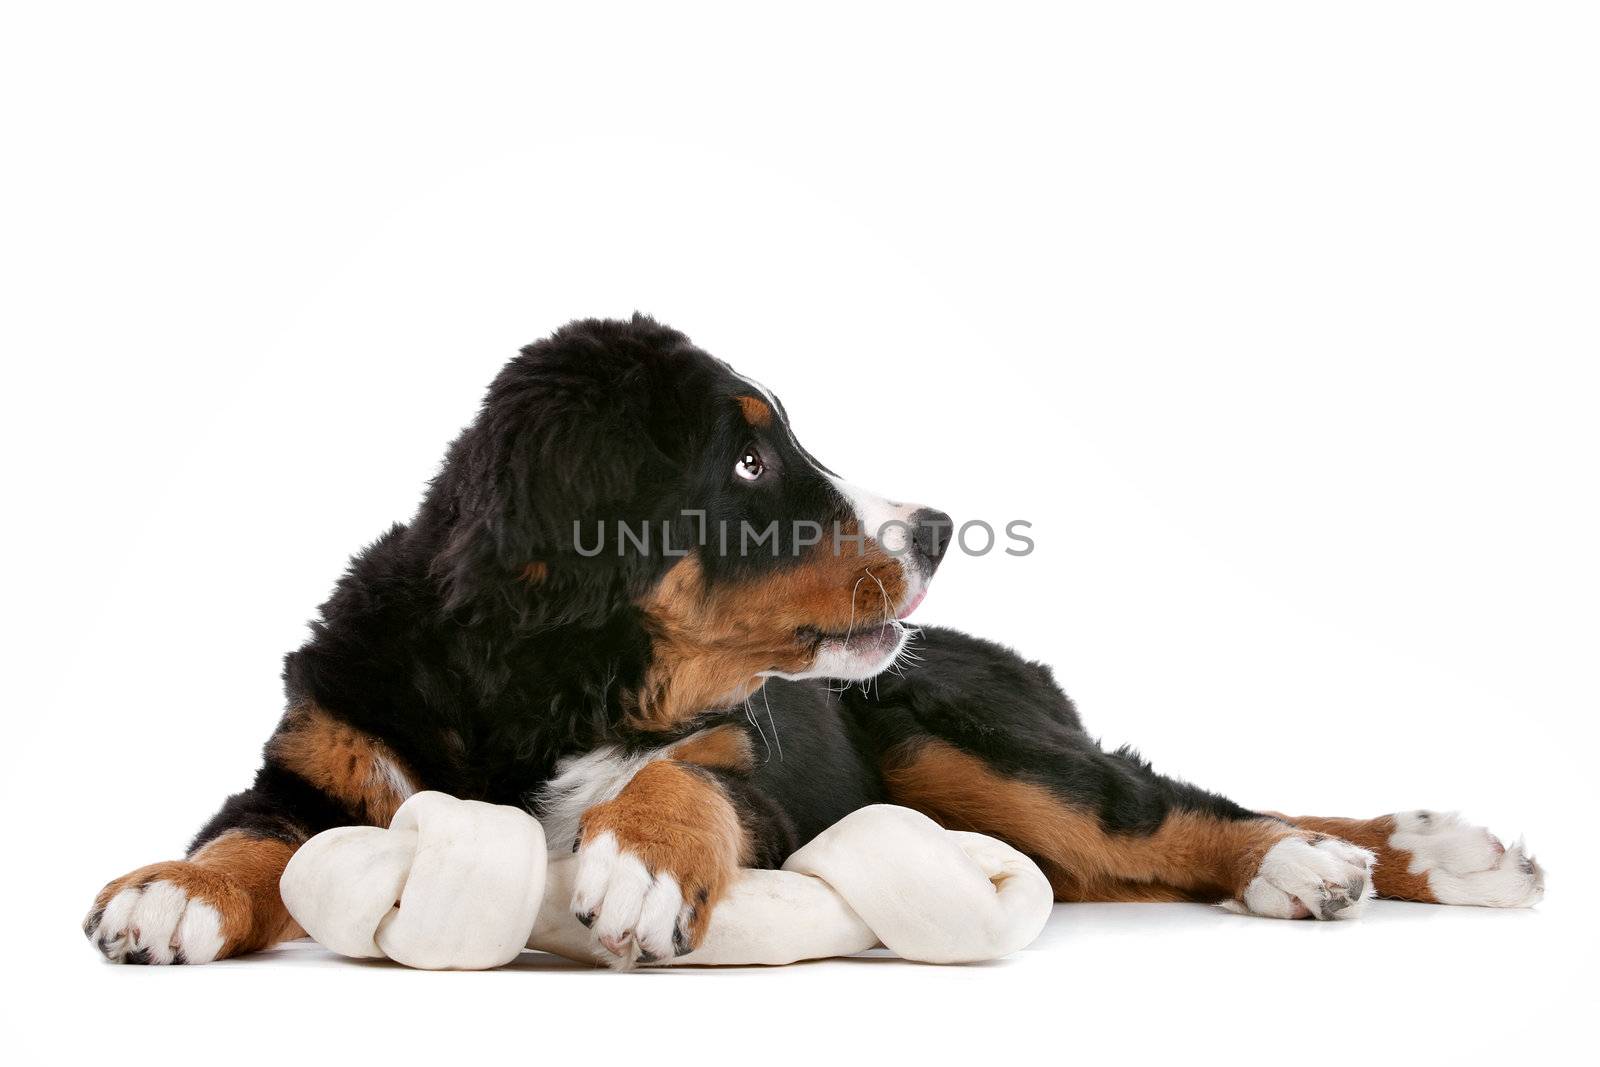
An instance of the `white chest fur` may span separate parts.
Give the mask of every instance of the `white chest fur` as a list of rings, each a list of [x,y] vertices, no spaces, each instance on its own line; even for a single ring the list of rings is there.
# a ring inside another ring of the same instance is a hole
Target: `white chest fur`
[[[625,754],[620,746],[606,746],[579,756],[567,757],[558,763],[555,774],[534,796],[534,812],[543,825],[550,852],[554,854],[569,852],[577,836],[581,815],[590,808],[615,798],[640,769],[653,760],[663,758],[667,750],[660,748]]]

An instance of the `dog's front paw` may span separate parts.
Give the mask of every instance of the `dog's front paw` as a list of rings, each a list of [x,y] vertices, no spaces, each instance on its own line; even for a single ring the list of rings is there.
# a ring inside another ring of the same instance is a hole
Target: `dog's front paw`
[[[664,761],[645,766],[616,799],[590,809],[583,817],[578,843],[578,868],[572,900],[573,913],[594,932],[603,959],[616,966],[650,963],[686,954],[700,943],[715,905],[738,869],[744,834],[728,800],[710,779],[694,769]]]
[[[680,874],[666,869],[651,869],[637,849],[624,846],[613,831],[597,833],[580,847],[578,873],[571,905],[579,920],[593,931],[609,962],[621,966],[651,962],[687,953],[698,943],[715,902],[707,883],[684,885]]]
[[[239,931],[230,929],[229,918],[249,909],[242,892],[214,873],[189,862],[174,861],[148,866],[116,880],[104,887],[83,924],[84,934],[109,961],[132,964],[189,964],[209,962],[226,954],[229,946],[239,940]]]
[[[1374,890],[1371,873],[1374,854],[1335,837],[1292,834],[1279,840],[1265,852],[1257,868],[1238,897],[1224,903],[1232,911],[1276,918],[1348,919],[1358,917]]]

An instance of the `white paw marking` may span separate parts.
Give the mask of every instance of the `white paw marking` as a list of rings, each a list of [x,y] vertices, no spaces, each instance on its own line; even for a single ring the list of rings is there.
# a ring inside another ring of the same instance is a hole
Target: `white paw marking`
[[[96,922],[94,915],[85,925],[86,935],[109,960],[116,962],[161,964],[210,962],[219,955],[224,945],[221,916],[213,906],[191,898],[172,882],[156,880],[143,887],[127,887],[113,896]]]
[[[686,948],[683,939],[691,914],[678,882],[670,873],[652,874],[636,856],[620,848],[615,835],[608,831],[598,835],[581,848],[571,908],[592,929],[604,958],[618,967],[669,959]]]
[[[1335,838],[1324,838],[1314,842],[1296,836],[1284,838],[1269,849],[1240,900],[1225,901],[1224,906],[1236,912],[1278,918],[1352,919],[1358,917],[1373,894],[1371,868],[1375,858],[1372,853]]]
[[[1507,849],[1489,830],[1466,823],[1455,813],[1413,811],[1395,814],[1396,829],[1388,840],[1389,847],[1411,853],[1410,874],[1426,874],[1430,890],[1441,904],[1496,907],[1531,907],[1542,899],[1544,892],[1544,873],[1520,840]]]

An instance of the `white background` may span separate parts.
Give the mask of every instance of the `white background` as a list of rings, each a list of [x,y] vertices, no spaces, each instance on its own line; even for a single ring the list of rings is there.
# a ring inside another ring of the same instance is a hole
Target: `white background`
[[[1597,593],[1597,33],[1585,4],[1226,4],[721,8],[291,5],[15,5],[0,28],[3,147],[5,698],[4,1042],[136,1058],[269,1061],[315,1054],[512,1056],[543,1064],[615,1057],[864,1058],[1259,1061],[1536,1059],[1573,1039],[1592,1000]],[[1329,815],[1457,806],[1509,837],[1523,831],[1549,871],[1549,899],[1529,914],[1378,904],[1360,924],[1273,923],[1191,906],[1062,907],[1035,948],[999,964],[949,970],[861,960],[756,972],[617,975],[537,962],[493,975],[432,975],[335,961],[307,947],[201,969],[102,966],[75,926],[103,881],[179,851],[223,795],[246,784],[280,707],[279,664],[351,552],[412,510],[424,481],[503,359],[567,318],[650,311],[779,391],[810,449],[853,480],[966,517],[1032,519],[1039,550],[1029,558],[951,558],[919,617],[992,635],[1054,665],[1096,733],[1248,804]]]

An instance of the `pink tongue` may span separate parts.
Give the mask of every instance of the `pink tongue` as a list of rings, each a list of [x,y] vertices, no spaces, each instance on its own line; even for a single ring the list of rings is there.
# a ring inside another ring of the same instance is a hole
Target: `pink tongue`
[[[926,595],[926,590],[923,590],[900,612],[897,618],[902,619],[909,617],[912,613],[920,604]]]

